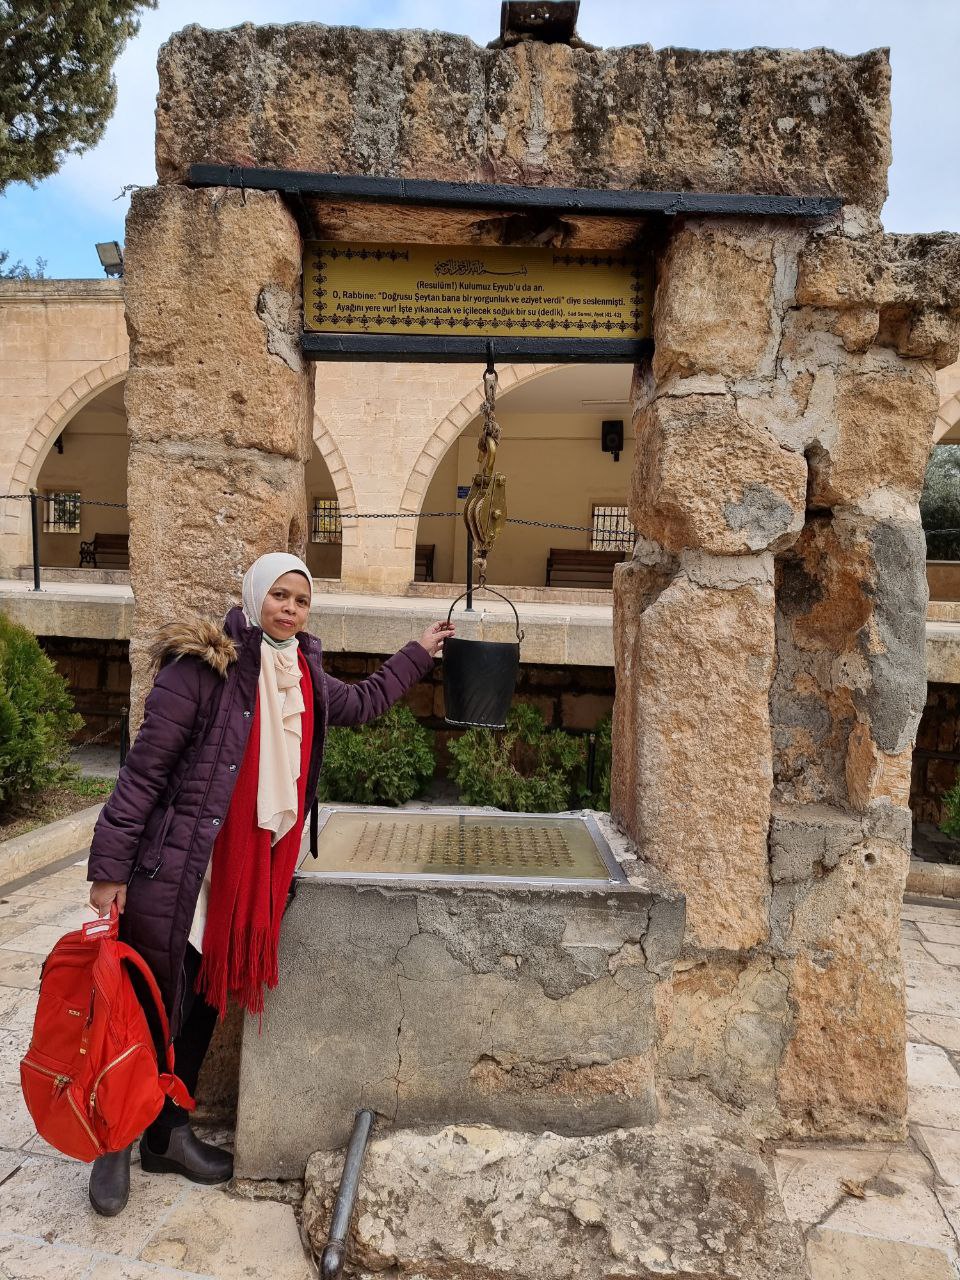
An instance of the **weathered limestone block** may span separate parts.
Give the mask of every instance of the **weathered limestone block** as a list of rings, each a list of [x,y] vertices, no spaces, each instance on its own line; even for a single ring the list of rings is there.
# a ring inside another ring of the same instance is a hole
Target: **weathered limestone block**
[[[794,1012],[790,1036],[778,1074],[778,1096],[781,1109],[798,1134],[823,1133],[835,1137],[904,1137],[906,1104],[905,1015],[899,936],[899,910],[909,862],[908,850],[890,840],[866,839],[841,857],[837,866],[817,881],[794,909],[790,939],[798,951],[790,967],[790,1002]]]
[[[492,1121],[509,1128],[579,1133],[654,1122],[658,1111],[654,1080],[655,992],[668,979],[683,936],[683,901],[655,872],[634,864],[629,883],[585,888],[546,880],[538,888],[494,885],[471,879],[455,886],[426,879],[403,884],[362,876],[346,881],[309,873],[299,876],[296,897],[285,917],[280,956],[280,985],[267,998],[262,1038],[254,1019],[245,1025],[237,1131],[237,1168],[242,1177],[301,1177],[311,1150],[345,1145],[358,1107],[372,1107],[386,1122],[402,1125]]]
[[[660,396],[643,410],[637,424],[637,446],[633,488],[632,512],[640,533],[672,551],[696,548],[720,556],[734,556],[780,548],[793,542],[803,526],[806,500],[807,466],[803,455],[785,447],[763,426],[746,421],[739,413],[733,395]]]
[[[300,357],[298,335],[301,325],[301,241],[295,221],[277,194],[164,186],[136,191],[127,221],[124,290],[131,351],[125,398],[132,441],[178,440],[260,450],[305,462],[312,444],[313,376]]]
[[[619,671],[629,670],[628,683],[618,688],[618,705],[627,698],[631,706],[617,715],[632,718],[635,752],[628,766],[633,802],[619,783],[614,787],[613,813],[637,842],[643,857],[664,871],[687,898],[687,943],[700,948],[751,948],[767,938],[769,890],[767,842],[771,783],[769,692],[774,660],[774,603],[769,556],[714,562],[702,556],[703,564],[692,561],[641,611],[629,616],[629,636],[620,631],[625,598],[636,579],[618,574],[618,606],[615,624]]]
[[[823,506],[858,503],[879,488],[889,488],[910,502],[917,502],[922,488],[939,401],[936,383],[929,368],[914,361],[886,369],[844,370],[836,375],[833,403],[834,440],[810,451],[810,505]]]
[[[757,1135],[774,1135],[782,1132],[782,1124],[776,1113],[776,1074],[789,1033],[788,974],[771,955],[681,959],[659,1010],[661,1032],[658,1042],[658,1068],[663,1076],[676,1080],[698,1080],[705,1084],[715,1097],[743,1112]]]
[[[772,307],[775,272],[773,237],[738,221],[731,225],[712,223],[688,225],[673,238],[658,268],[653,374],[660,388],[672,377],[718,374],[728,378],[756,376],[761,369],[769,376],[776,353],[777,338]]]
[[[777,798],[799,805],[823,803],[865,809],[872,800],[885,798],[904,804],[896,778],[901,767],[893,761],[909,751],[925,700],[924,635],[926,599],[922,533],[918,524],[896,519],[875,519],[849,511],[812,519],[794,548],[777,562],[777,669],[770,696]],[[880,781],[885,766],[887,782]]]
[[[960,334],[960,312],[956,282],[960,269],[960,236],[944,233],[929,235],[872,235],[856,238],[833,235],[812,238],[800,259],[796,295],[799,305],[850,310],[873,310],[878,316],[880,331],[877,341],[894,347],[903,355],[932,360],[938,369],[956,361]]]
[[[884,201],[889,160],[889,61],[884,49],[849,58],[823,49],[806,51],[757,49],[736,53],[631,47],[604,50],[528,41],[509,48],[481,48],[465,37],[419,31],[388,32],[302,23],[211,32],[192,26],[173,36],[160,50],[156,164],[162,182],[182,181],[190,163],[218,163],[464,181],[497,181],[606,188],[835,194],[877,216]]]
[[[260,554],[281,549],[303,554],[307,517],[302,462],[251,449],[207,448],[178,441],[163,445],[133,441],[128,464],[131,576],[136,603],[131,654],[134,708],[142,703],[149,675],[143,649],[155,628],[182,616],[185,606],[204,616],[220,617],[239,599],[242,574]]]
[[[463,1125],[428,1131],[402,1130],[372,1139],[363,1168],[351,1248],[356,1276],[434,1277],[438,1280],[606,1280],[611,1277],[633,1280],[799,1280],[806,1275],[801,1240],[787,1219],[774,1180],[760,1157],[725,1137],[661,1124],[655,1130],[620,1129],[594,1137],[569,1138],[553,1134],[523,1135],[489,1127]],[[303,1209],[304,1228],[318,1256],[324,1247],[342,1161],[338,1153],[319,1152],[309,1160]]]

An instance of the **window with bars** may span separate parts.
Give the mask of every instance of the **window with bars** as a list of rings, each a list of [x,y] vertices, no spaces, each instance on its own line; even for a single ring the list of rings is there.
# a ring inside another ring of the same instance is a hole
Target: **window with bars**
[[[314,498],[313,503],[311,527],[311,543],[340,543],[342,539],[342,529],[339,504],[338,499]]]
[[[594,505],[592,512],[592,527],[591,550],[618,550],[631,551],[637,538],[629,518],[629,508],[625,505]]]
[[[81,497],[79,492],[48,491],[45,496],[44,532],[79,534],[80,530],[80,519]]]

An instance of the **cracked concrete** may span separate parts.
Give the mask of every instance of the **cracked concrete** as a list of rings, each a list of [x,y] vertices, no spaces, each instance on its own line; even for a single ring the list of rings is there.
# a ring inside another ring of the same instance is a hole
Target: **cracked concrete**
[[[237,1168],[246,1177],[300,1177],[310,1151],[344,1145],[359,1106],[372,1107],[386,1124],[487,1122],[510,1128],[575,1134],[653,1122],[658,1112],[654,1077],[657,993],[668,982],[683,933],[683,903],[659,877],[638,870],[630,883],[599,882],[590,889],[547,881],[537,888],[476,883],[340,881],[305,872],[284,922],[280,986],[268,997],[262,1037],[250,1022],[245,1028],[238,1113]],[[630,848],[610,830],[616,853],[628,862]]]

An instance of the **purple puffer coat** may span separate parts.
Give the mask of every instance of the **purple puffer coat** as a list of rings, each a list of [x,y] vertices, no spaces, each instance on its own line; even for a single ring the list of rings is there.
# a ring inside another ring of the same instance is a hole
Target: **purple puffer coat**
[[[144,720],[113,792],[96,823],[88,864],[88,880],[127,883],[128,889],[120,935],[147,960],[161,989],[174,1034],[179,1020],[183,959],[204,873],[229,806],[251,726],[260,668],[262,630],[249,626],[241,609],[233,608],[221,628],[201,621],[165,627],[153,652],[161,667],[146,702]],[[381,715],[433,667],[433,659],[418,642],[410,642],[367,679],[349,685],[323,672],[320,641],[302,632],[297,636],[311,673],[315,699],[315,732],[307,779],[307,807],[317,791],[327,725],[361,725]]]

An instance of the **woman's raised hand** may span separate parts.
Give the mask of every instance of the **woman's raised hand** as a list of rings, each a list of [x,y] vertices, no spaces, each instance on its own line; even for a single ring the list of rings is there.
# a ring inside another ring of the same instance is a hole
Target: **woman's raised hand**
[[[432,658],[441,657],[442,653],[444,640],[452,637],[455,633],[455,628],[453,624],[447,621],[441,621],[433,624],[426,629],[421,637],[419,642]]]
[[[113,902],[116,901],[118,912],[122,914],[124,910],[127,891],[127,884],[123,883],[97,881],[91,884],[89,900],[90,904],[97,912],[100,917],[107,915]]]

